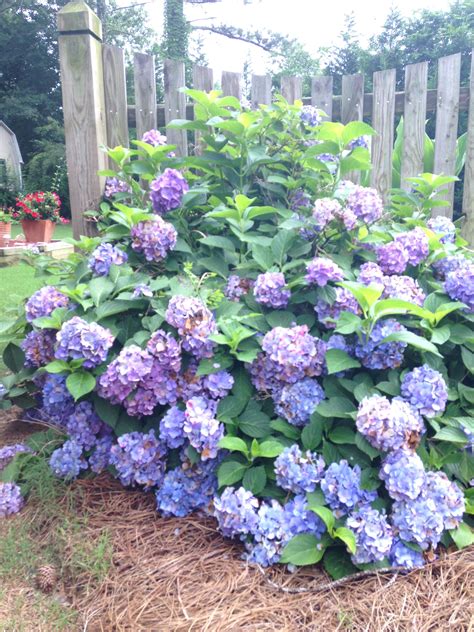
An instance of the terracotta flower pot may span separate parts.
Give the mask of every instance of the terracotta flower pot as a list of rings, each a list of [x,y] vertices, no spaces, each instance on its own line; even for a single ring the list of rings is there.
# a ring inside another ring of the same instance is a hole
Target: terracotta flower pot
[[[49,243],[52,239],[55,228],[55,223],[50,220],[23,220],[21,222],[25,239],[27,243],[36,243],[40,242]]]
[[[4,222],[0,222],[0,247],[7,246],[11,238],[11,223]]]

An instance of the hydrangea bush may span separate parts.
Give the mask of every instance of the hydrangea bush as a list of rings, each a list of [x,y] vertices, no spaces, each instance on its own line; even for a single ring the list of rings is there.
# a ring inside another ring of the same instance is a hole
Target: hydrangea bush
[[[4,379],[3,405],[20,404],[57,430],[48,457],[54,474],[71,481],[83,472],[108,470],[126,486],[152,491],[162,516],[184,516],[197,509],[214,515],[223,536],[241,539],[245,558],[251,563],[303,565],[321,561],[334,578],[368,567],[396,566],[411,569],[435,558],[438,547],[472,543],[472,444],[474,400],[474,258],[453,223],[440,216],[429,219],[445,205],[436,196],[453,178],[427,174],[411,179],[411,192],[396,191],[386,206],[376,191],[350,182],[347,174],[371,169],[368,150],[358,139],[374,134],[366,123],[324,123],[318,110],[280,100],[254,111],[245,109],[232,97],[188,91],[195,104],[196,120],[172,122],[174,128],[199,132],[200,151],[179,159],[163,135],[151,129],[133,149],[118,147],[108,151],[118,170],[103,172],[109,183],[99,219],[100,237],[77,240],[77,253],[62,264],[38,257],[36,267],[61,279],[34,294],[11,329],[3,360],[13,372]],[[4,515],[21,507],[15,487],[32,455],[12,447],[1,479],[0,502]]]

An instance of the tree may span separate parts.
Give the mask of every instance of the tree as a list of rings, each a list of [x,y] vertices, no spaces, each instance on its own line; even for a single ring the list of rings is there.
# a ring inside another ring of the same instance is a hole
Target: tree
[[[347,75],[354,74],[360,71],[360,66],[362,51],[356,27],[356,21],[354,11],[345,16],[344,21],[344,26],[339,37],[341,41],[341,46],[337,47],[335,46],[321,51],[327,55],[329,60],[325,69],[326,74],[334,75],[334,87],[336,92],[340,93],[341,87],[341,75]]]

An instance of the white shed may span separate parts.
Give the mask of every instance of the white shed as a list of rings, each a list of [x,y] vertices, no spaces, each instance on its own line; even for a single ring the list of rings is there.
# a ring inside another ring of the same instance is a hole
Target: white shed
[[[12,130],[0,119],[0,186],[9,180],[16,189],[22,189],[22,169],[23,161],[16,136]]]

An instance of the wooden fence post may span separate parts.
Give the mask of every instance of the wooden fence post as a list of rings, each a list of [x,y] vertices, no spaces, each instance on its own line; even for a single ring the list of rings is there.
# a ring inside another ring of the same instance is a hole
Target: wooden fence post
[[[291,76],[281,76],[281,94],[288,102],[291,106],[296,100],[300,100],[302,97],[302,81],[301,77]]]
[[[363,121],[364,91],[364,77],[360,74],[342,76],[341,113],[341,122],[345,125],[351,121]],[[360,172],[352,171],[346,174],[346,178],[357,184],[360,182]]]
[[[427,84],[428,62],[415,63],[405,67],[404,125],[401,167],[401,188],[411,190],[411,184],[406,181],[406,177],[414,177],[423,172],[424,140],[427,104]]]
[[[213,90],[213,70],[207,66],[193,65],[193,89],[209,92]],[[202,153],[201,132],[199,131],[195,131],[194,138],[194,154],[199,155]]]
[[[87,234],[90,223],[85,222],[83,214],[86,210],[97,209],[103,193],[104,179],[97,175],[98,170],[107,168],[107,157],[100,147],[107,144],[102,58],[102,30],[100,20],[82,0],[75,0],[64,6],[57,15],[57,21],[59,33],[59,52],[68,172],[73,234],[76,239],[82,234]]]
[[[271,103],[271,95],[272,81],[270,75],[257,75],[253,74],[251,81],[251,102],[252,108],[256,109],[259,105]]]
[[[127,101],[125,67],[124,51],[116,46],[103,45],[103,62],[107,139],[107,145],[112,148],[120,145],[125,147],[129,147],[129,138],[127,114]],[[112,160],[108,160],[112,169],[116,166]]]
[[[135,97],[136,119],[136,131],[137,139],[141,140],[144,133],[152,129],[156,129],[157,125],[156,98],[156,86],[154,57],[150,55],[142,53],[135,53],[134,58],[134,77]]]
[[[471,64],[470,83],[469,87],[470,93],[468,122],[467,126],[468,132],[466,150],[466,158],[464,174],[464,185],[462,210],[465,217],[465,221],[462,232],[464,237],[469,243],[472,248],[474,245],[474,48],[471,54]]]
[[[392,185],[392,156],[394,133],[395,98],[396,76],[396,69],[392,69],[373,73],[373,106],[372,125],[377,133],[372,139],[372,161],[371,186],[377,189],[385,201],[387,201],[388,193]]]
[[[165,123],[167,124],[174,119],[186,119],[186,95],[179,89],[185,87],[185,72],[184,63],[179,60],[167,60],[164,60],[164,85],[165,93],[164,97],[165,109]],[[188,155],[187,134],[186,130],[172,129],[168,129],[166,133],[169,143],[177,146],[177,155],[184,156]]]
[[[242,96],[241,75],[240,73],[233,72],[227,71],[223,71],[221,81],[223,96],[232,96],[236,97],[240,102]]]
[[[311,83],[311,101],[312,105],[324,111],[327,116],[327,120],[332,120],[333,100],[333,77],[321,75],[313,77]]]

